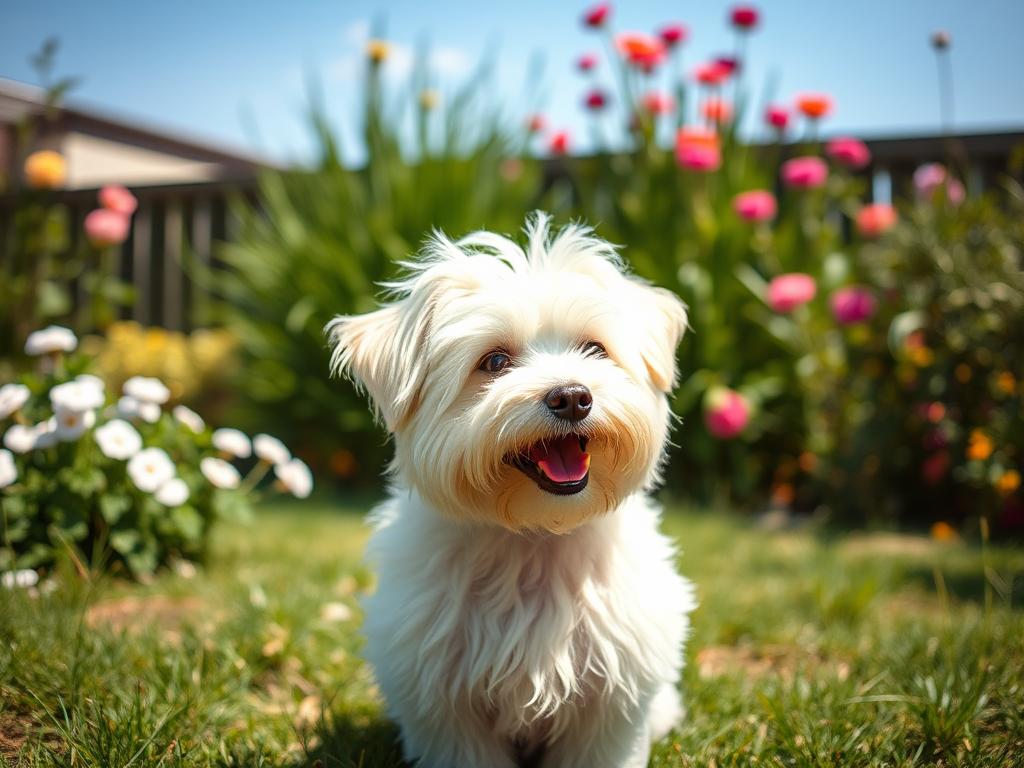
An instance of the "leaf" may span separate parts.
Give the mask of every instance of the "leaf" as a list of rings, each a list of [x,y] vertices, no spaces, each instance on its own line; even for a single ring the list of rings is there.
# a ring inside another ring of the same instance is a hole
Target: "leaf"
[[[117,523],[120,518],[132,507],[132,498],[123,494],[112,494],[108,493],[101,496],[99,500],[99,507],[101,515],[108,524],[113,525]]]
[[[123,555],[127,556],[137,547],[141,540],[139,532],[132,529],[123,529],[111,533],[110,538],[110,544],[113,549]]]

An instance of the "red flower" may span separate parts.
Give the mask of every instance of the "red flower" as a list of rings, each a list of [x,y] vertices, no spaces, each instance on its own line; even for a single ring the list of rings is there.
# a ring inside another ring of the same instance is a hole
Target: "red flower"
[[[735,57],[729,56],[719,56],[714,59],[714,63],[723,69],[730,76],[737,73],[740,70],[741,66],[740,60]]]
[[[757,8],[751,5],[738,5],[733,7],[730,16],[733,26],[742,31],[752,30],[759,23],[759,12]]]
[[[768,286],[767,301],[770,307],[775,311],[781,313],[790,313],[798,307],[811,301],[816,294],[816,284],[813,278],[809,275],[801,273],[790,273],[778,276],[771,280]]]
[[[549,138],[549,151],[554,155],[563,155],[567,153],[570,139],[568,131],[563,130],[555,133]]]
[[[731,70],[727,67],[722,66],[721,62],[715,61],[698,66],[694,72],[694,77],[699,83],[709,86],[718,86],[725,82],[731,74]]]
[[[681,128],[677,134],[676,145],[676,154],[679,165],[686,169],[705,172],[716,170],[720,166],[721,156],[718,136],[714,132],[698,128]]]
[[[649,72],[664,60],[666,53],[665,45],[660,38],[642,33],[631,32],[618,35],[615,41],[616,47],[621,55],[631,64]]]
[[[797,97],[796,102],[797,109],[808,118],[812,120],[817,120],[826,116],[832,112],[833,108],[833,103],[830,97],[824,94],[816,93],[806,93]]]
[[[672,48],[677,45],[685,43],[689,35],[689,30],[685,25],[678,23],[671,23],[665,25],[659,30],[658,35],[667,48]]]
[[[751,409],[749,403],[745,397],[737,391],[724,387],[716,387],[708,391],[704,401],[704,418],[707,429],[714,436],[721,439],[730,439],[740,435],[749,422]]]
[[[580,56],[577,61],[577,68],[582,72],[588,72],[592,70],[597,66],[598,58],[596,54],[588,53]]]
[[[786,108],[779,106],[771,105],[766,109],[765,116],[766,123],[780,132],[784,131],[788,125],[790,114]]]
[[[588,93],[585,99],[585,105],[588,109],[596,111],[604,108],[607,104],[607,98],[604,92],[599,89],[594,89]]]
[[[671,96],[656,91],[651,91],[643,95],[641,102],[644,110],[653,115],[660,115],[667,114],[673,111],[675,105]]]
[[[831,307],[836,320],[843,325],[850,325],[863,322],[871,317],[875,313],[876,303],[873,293],[867,288],[860,286],[848,286],[836,290],[831,296]]]
[[[855,138],[845,137],[840,137],[830,140],[826,147],[826,154],[839,164],[854,169],[863,168],[871,162],[871,153],[867,146],[861,141]]]
[[[890,205],[882,203],[876,203],[863,206],[857,214],[856,219],[856,226],[861,235],[866,238],[876,238],[883,234],[896,224],[898,217],[896,210]]]
[[[83,225],[88,240],[95,248],[105,248],[123,243],[128,237],[130,226],[130,218],[128,214],[104,208],[100,208],[92,211],[85,217]]]
[[[546,125],[546,121],[543,115],[537,113],[528,117],[527,122],[527,130],[533,134],[539,133],[545,129]]]
[[[765,190],[751,190],[736,195],[733,200],[733,207],[736,213],[743,219],[750,222],[758,222],[770,220],[775,217],[777,210],[777,203],[773,194]]]
[[[107,185],[100,190],[98,197],[101,206],[106,209],[127,215],[133,214],[137,208],[138,202],[134,195],[126,188],[120,185]]]
[[[939,451],[926,458],[921,467],[921,475],[926,484],[931,485],[938,485],[946,475],[951,465],[951,457],[948,451]]]
[[[584,25],[593,28],[598,28],[603,27],[611,13],[611,6],[607,3],[601,3],[589,9],[584,15],[583,20]]]
[[[731,122],[733,114],[732,106],[728,101],[718,98],[709,98],[701,105],[701,114],[707,121],[719,125]]]
[[[782,181],[789,187],[807,189],[821,187],[826,181],[828,174],[828,167],[822,159],[814,156],[803,156],[786,161],[781,168]]]

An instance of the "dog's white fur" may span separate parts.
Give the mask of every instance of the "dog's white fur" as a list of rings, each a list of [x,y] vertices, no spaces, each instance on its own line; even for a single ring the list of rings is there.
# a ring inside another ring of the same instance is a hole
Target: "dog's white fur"
[[[667,396],[676,382],[675,349],[686,326],[685,308],[676,296],[627,275],[615,249],[581,226],[550,235],[547,217],[539,214],[527,224],[527,248],[485,231],[454,243],[437,233],[403,280],[391,285],[395,300],[368,315],[339,317],[328,328],[334,348],[333,365],[366,389],[395,442],[391,498],[376,510],[368,556],[380,572],[376,593],[366,601],[366,654],[402,735],[405,756],[426,768],[511,768],[531,754],[546,768],[617,768],[646,766],[652,741],[664,736],[682,715],[677,689],[688,614],[694,604],[691,586],[674,570],[674,546],[658,532],[659,513],[644,494],[658,480],[670,421]],[[591,461],[588,487],[575,495],[551,495],[505,459],[535,443],[577,432],[587,435]],[[592,413],[575,425],[552,416],[542,400],[555,385],[583,383],[593,394]],[[496,375],[480,370],[479,361],[494,348],[509,353],[513,365]],[[587,341],[600,341],[608,354],[597,354]]]

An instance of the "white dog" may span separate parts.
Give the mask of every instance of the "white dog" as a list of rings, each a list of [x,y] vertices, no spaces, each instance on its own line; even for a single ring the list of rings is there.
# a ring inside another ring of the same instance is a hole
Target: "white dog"
[[[646,766],[652,741],[663,737],[683,715],[677,690],[693,589],[674,569],[675,548],[658,530],[659,512],[644,494],[659,478],[670,419],[667,397],[675,382],[675,349],[686,326],[686,309],[675,295],[627,275],[614,248],[577,225],[550,236],[547,217],[539,214],[526,227],[527,247],[483,231],[455,243],[437,234],[403,280],[391,285],[395,301],[367,315],[338,317],[328,328],[334,348],[333,365],[365,388],[395,441],[391,498],[376,510],[368,555],[379,571],[378,591],[366,601],[366,652],[392,715],[400,726],[405,756],[425,768],[512,768],[527,762],[549,768],[621,768]]]

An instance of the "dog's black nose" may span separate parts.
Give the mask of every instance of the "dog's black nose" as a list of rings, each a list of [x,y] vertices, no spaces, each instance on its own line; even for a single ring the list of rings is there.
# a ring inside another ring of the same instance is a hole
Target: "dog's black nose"
[[[576,383],[555,387],[546,394],[544,401],[551,413],[559,418],[574,422],[582,421],[590,412],[593,400],[590,390],[584,385]]]

